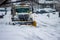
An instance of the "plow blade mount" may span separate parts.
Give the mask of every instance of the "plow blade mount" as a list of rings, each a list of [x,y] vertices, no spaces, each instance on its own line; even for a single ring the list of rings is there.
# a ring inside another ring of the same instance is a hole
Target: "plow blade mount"
[[[17,24],[24,25],[31,25],[35,27],[37,26],[36,21],[15,21],[14,20],[13,25]]]

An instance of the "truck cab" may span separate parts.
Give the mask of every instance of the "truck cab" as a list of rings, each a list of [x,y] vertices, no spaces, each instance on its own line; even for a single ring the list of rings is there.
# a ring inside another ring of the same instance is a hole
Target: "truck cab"
[[[29,5],[16,5],[15,8],[15,13],[16,14],[12,15],[12,22],[15,24],[32,24],[33,20],[31,14],[32,14],[31,7],[30,9]]]

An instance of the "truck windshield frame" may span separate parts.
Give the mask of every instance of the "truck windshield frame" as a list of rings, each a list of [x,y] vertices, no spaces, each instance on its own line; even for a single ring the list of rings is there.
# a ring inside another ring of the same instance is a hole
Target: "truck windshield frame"
[[[19,13],[29,13],[30,11],[30,9],[28,8],[16,8],[16,12]]]

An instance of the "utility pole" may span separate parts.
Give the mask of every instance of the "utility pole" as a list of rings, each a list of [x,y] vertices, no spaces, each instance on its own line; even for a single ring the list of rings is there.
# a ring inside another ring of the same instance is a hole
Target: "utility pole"
[[[56,9],[56,5],[55,0],[53,0],[53,5],[54,9]]]

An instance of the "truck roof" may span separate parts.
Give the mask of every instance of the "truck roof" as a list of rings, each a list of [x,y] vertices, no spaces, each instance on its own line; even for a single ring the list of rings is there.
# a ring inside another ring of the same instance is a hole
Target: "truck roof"
[[[15,8],[29,8],[29,5],[16,5]]]

